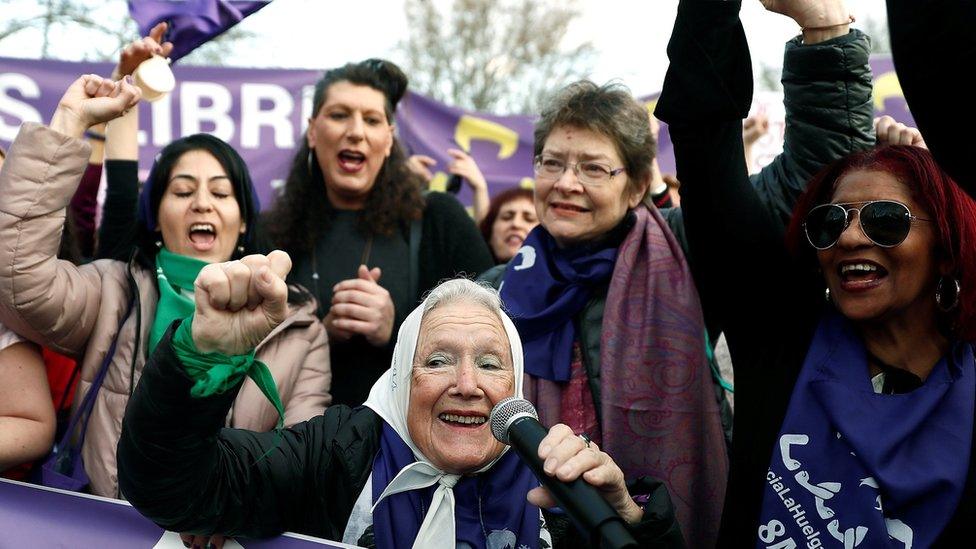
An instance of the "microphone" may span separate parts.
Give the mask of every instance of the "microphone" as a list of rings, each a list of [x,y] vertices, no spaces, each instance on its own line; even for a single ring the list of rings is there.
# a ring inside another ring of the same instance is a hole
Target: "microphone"
[[[549,431],[539,423],[535,407],[527,400],[517,397],[509,397],[497,403],[490,414],[491,429],[495,438],[504,444],[511,446],[553,496],[562,508],[573,520],[581,531],[589,535],[590,546],[612,548],[629,548],[638,546],[623,520],[598,492],[595,488],[580,477],[571,482],[564,482],[545,473],[542,460],[538,456],[539,444]]]

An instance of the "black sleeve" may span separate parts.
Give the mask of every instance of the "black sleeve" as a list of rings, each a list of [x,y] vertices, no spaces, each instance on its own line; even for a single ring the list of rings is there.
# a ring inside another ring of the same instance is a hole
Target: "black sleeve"
[[[809,293],[809,279],[799,275],[784,243],[785,225],[775,209],[767,207],[748,177],[743,153],[742,120],[748,113],[752,94],[751,61],[745,36],[738,18],[739,2],[682,0],[668,49],[671,62],[656,111],[657,116],[669,124],[681,187],[683,217],[690,251],[691,265],[710,327],[719,324],[727,332],[746,330],[761,333],[766,326],[748,319],[763,318],[768,323],[782,318],[781,311],[794,305],[791,296]]]
[[[665,484],[659,480],[648,477],[641,477],[636,480],[628,483],[628,491],[636,498],[641,500],[644,514],[640,523],[629,527],[639,547],[661,549],[680,549],[686,546],[676,518],[674,507]],[[580,549],[589,547],[588,537],[578,532],[567,515],[553,513],[543,509],[547,525],[552,536],[554,549]]]
[[[267,537],[289,530],[311,533],[335,533],[325,523],[346,523],[349,510],[332,508],[352,503],[332,497],[321,479],[327,479],[333,464],[328,450],[339,426],[351,416],[348,406],[331,407],[326,414],[283,431],[280,435],[222,428],[225,418],[241,384],[223,394],[205,398],[192,398],[189,391],[192,384],[172,349],[171,341],[176,321],[148,361],[138,385],[126,409],[118,451],[119,484],[124,497],[144,515],[167,530],[205,534],[218,533],[230,536]]]
[[[419,252],[420,259],[419,288],[422,295],[445,279],[454,278],[460,275],[473,278],[492,267],[494,263],[488,247],[471,218],[457,199],[447,193],[431,192],[426,195],[427,205],[424,213],[423,234]]]
[[[138,162],[130,160],[107,160],[105,164],[106,176],[106,193],[101,222],[98,231],[98,240],[94,259],[112,259],[127,261],[135,244],[135,229],[137,221],[137,206],[139,194]]]
[[[972,138],[968,135],[976,125],[976,112],[970,107],[972,92],[969,82],[970,72],[976,64],[976,42],[973,38],[973,30],[976,26],[976,2],[961,0],[888,0],[887,5],[892,52],[898,78],[913,116],[930,150],[940,164],[970,196],[976,197],[976,176],[972,168]]]
[[[798,198],[812,176],[829,164],[852,153],[872,147],[875,142],[873,123],[872,78],[869,62],[870,39],[858,30],[851,30],[848,34],[815,44],[803,45],[800,36],[786,43],[782,78],[786,119],[783,152],[753,178],[753,183],[767,208],[775,210],[785,225],[789,221]]]

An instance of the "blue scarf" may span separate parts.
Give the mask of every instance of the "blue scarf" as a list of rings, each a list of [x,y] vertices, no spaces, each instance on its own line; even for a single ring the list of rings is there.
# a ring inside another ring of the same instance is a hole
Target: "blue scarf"
[[[869,378],[866,349],[849,321],[832,310],[821,321],[797,381],[769,467],[757,535],[757,547],[787,547],[791,538],[797,547],[902,547],[930,547],[951,519],[961,499],[969,468],[976,388],[973,347],[957,342],[935,367],[923,385],[908,393],[891,395],[875,394]]]
[[[526,501],[527,492],[540,484],[513,451],[509,451],[486,472],[462,477],[453,488],[455,503],[456,542],[464,542],[473,548],[484,549],[488,547],[538,547],[540,534],[540,510]],[[436,484],[427,488],[398,493],[387,497],[377,505],[373,513],[374,538],[378,549],[410,549],[413,544],[433,497]],[[390,425],[384,422],[379,452],[374,459],[372,471],[372,501],[375,502],[399,471],[416,460],[412,452]]]
[[[567,249],[559,248],[550,234],[540,225],[531,231],[517,254],[507,265],[500,292],[503,301],[522,339],[525,357],[525,372],[533,376],[553,381],[566,381],[570,379],[572,344],[577,336],[573,319],[587,304],[595,287],[607,282],[613,273],[618,249],[614,240],[612,247],[578,247]]]

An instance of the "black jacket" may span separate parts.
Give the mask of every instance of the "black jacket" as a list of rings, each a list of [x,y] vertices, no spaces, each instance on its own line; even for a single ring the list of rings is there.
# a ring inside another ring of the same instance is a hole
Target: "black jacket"
[[[287,530],[341,541],[350,513],[369,476],[374,457],[379,448],[383,421],[372,410],[362,407],[332,406],[322,415],[283,431],[279,440],[275,434],[223,428],[224,418],[240,386],[221,395],[199,399],[190,397],[191,382],[171,347],[170,341],[176,321],[154,352],[128,405],[118,449],[119,481],[122,494],[144,515],[167,530],[245,537],[269,537]],[[643,478],[631,486],[631,493],[648,495],[643,521],[633,529],[641,547],[683,548],[683,543],[666,488],[659,482]],[[546,514],[556,548],[585,547],[585,539],[570,528],[565,519]]]
[[[682,203],[696,277],[701,287],[706,315],[715,315],[724,326],[735,370],[736,401],[731,475],[719,545],[730,547],[755,547],[766,470],[799,372],[824,307],[823,286],[815,266],[798,264],[784,246],[786,217],[768,206],[748,179],[742,155],[741,122],[750,107],[752,77],[748,49],[738,18],[739,2],[682,2],[669,49],[672,63],[656,113],[670,125],[682,189]],[[862,39],[856,30],[849,35],[803,48],[808,56],[819,58],[812,66],[842,74],[842,68],[856,59],[867,61],[867,47],[855,45]],[[821,90],[824,102],[870,117],[870,95],[859,92],[866,73]],[[972,521],[972,473],[962,504],[945,535]],[[787,112],[788,127],[805,126],[804,117],[817,112]],[[847,151],[838,150],[839,156],[861,147],[853,130]]]

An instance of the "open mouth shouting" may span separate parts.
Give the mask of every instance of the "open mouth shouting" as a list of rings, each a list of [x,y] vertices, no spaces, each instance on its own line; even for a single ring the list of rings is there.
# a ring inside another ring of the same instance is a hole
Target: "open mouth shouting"
[[[366,162],[366,157],[362,152],[344,149],[338,153],[338,164],[341,170],[348,173],[357,173],[362,170]]]
[[[839,264],[837,268],[837,273],[840,279],[841,288],[846,291],[853,292],[865,291],[880,285],[888,275],[888,271],[880,265],[872,261],[861,259],[844,261]]]
[[[210,251],[214,246],[217,236],[215,226],[210,223],[194,223],[189,228],[188,233],[188,237],[193,248],[200,252]]]

